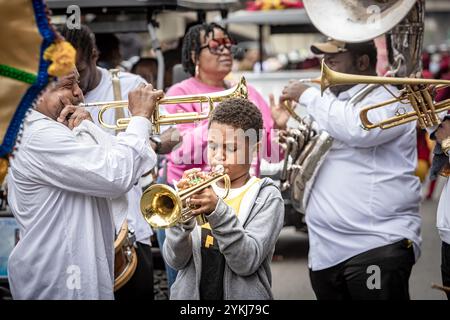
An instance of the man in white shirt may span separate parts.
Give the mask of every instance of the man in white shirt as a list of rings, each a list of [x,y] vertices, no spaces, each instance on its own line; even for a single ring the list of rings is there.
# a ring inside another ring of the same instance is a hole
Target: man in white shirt
[[[442,191],[438,206],[437,215],[437,226],[442,243],[441,250],[441,273],[443,286],[450,287],[450,187],[448,179]],[[439,144],[443,155],[435,155],[435,157],[441,157],[446,156],[445,161],[442,165],[446,165],[448,170],[449,163],[450,145],[450,119],[446,118],[435,133],[434,135],[438,144]],[[447,297],[450,301],[450,291],[446,291]]]
[[[128,192],[143,174],[152,169],[156,161],[156,156],[149,144],[150,119],[157,100],[163,96],[163,91],[154,91],[151,85],[143,85],[129,94],[129,109],[133,116],[127,130],[116,137],[112,137],[109,146],[81,142],[72,130],[90,116],[84,109],[73,106],[82,101],[83,95],[78,85],[79,77],[76,69],[71,75],[60,78],[46,89],[25,121],[22,140],[10,163],[8,179],[8,201],[20,228],[20,240],[14,249],[8,261],[8,273],[13,299],[113,299],[114,266],[114,226],[110,199],[119,197]]]
[[[115,292],[116,299],[130,299],[137,298],[149,300],[153,300],[153,263],[150,238],[153,233],[151,227],[145,220],[140,209],[140,199],[142,195],[142,188],[139,182],[127,193],[128,205],[127,220],[129,229],[133,231],[136,238],[136,251],[138,258],[138,265],[131,279],[121,288]],[[74,46],[77,51],[77,68],[80,74],[80,87],[83,92],[86,103],[106,101],[113,101],[115,97],[111,75],[109,71],[96,65],[99,54],[95,42],[95,36],[87,26],[82,25],[80,29],[70,29],[66,26],[60,31],[64,38]],[[137,87],[142,83],[147,83],[142,77],[125,72],[119,72],[119,78],[121,95],[125,101],[129,92]],[[114,124],[116,120],[115,109],[110,109],[104,113],[103,120],[110,124]],[[98,118],[99,108],[92,108],[90,112],[95,123],[99,125]],[[130,117],[128,109],[123,108],[123,117]],[[112,135],[116,134],[115,130],[101,128]]]
[[[387,130],[376,129],[368,131],[362,129],[358,111],[363,107],[393,98],[383,87],[368,90],[360,101],[351,101],[352,97],[365,88],[362,84],[330,87],[322,96],[318,89],[309,87],[297,81],[289,84],[283,91],[281,101],[288,100],[298,101],[306,107],[308,112],[322,128],[334,137],[334,143],[317,176],[306,209],[306,221],[308,226],[310,247],[309,256],[310,277],[317,299],[409,299],[408,281],[412,267],[419,256],[421,242],[420,231],[421,219],[419,215],[420,189],[419,179],[414,176],[417,160],[415,123],[412,123]],[[325,63],[334,71],[362,75],[376,75],[377,52],[373,41],[359,44],[349,44],[329,39],[326,43],[314,44],[310,49],[316,54],[323,54]],[[370,114],[370,119],[374,122],[393,116],[397,110],[409,107],[395,103],[386,108],[380,108]],[[388,85],[390,91],[396,93],[396,88]]]

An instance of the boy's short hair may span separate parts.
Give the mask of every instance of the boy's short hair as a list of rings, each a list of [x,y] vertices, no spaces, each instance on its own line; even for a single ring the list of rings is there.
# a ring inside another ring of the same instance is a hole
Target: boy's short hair
[[[258,107],[249,100],[241,98],[230,98],[219,103],[215,108],[210,116],[209,125],[213,122],[229,125],[237,129],[243,129],[245,132],[252,129],[256,131],[257,135],[257,143],[261,140],[263,125],[262,115]]]

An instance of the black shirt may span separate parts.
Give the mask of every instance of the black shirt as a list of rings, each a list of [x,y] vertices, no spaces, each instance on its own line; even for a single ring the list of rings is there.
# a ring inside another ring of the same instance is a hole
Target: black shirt
[[[201,230],[201,249],[202,263],[200,285],[200,300],[223,300],[223,282],[225,266],[225,258],[220,251],[216,240],[213,236],[210,229],[202,227]]]

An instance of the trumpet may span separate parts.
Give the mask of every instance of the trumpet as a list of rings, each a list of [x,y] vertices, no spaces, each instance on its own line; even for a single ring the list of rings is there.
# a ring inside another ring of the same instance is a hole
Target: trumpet
[[[234,98],[238,97],[248,99],[248,91],[245,78],[242,76],[237,84],[233,87],[223,91],[207,94],[190,95],[180,96],[174,96],[160,99],[150,120],[153,126],[153,132],[159,135],[161,125],[173,125],[185,123],[190,123],[200,121],[207,119],[214,108],[214,104],[230,98]],[[124,118],[116,119],[116,124],[110,124],[104,121],[104,114],[107,110],[112,109],[128,107],[128,100],[122,100],[118,101],[84,103],[80,104],[81,107],[101,107],[98,116],[98,121],[102,127],[115,130],[122,130],[127,128],[131,118]],[[200,112],[191,112],[162,115],[160,112],[159,105],[180,104],[182,103],[200,103],[201,110],[203,110],[202,103],[207,103],[209,107],[207,114]]]
[[[364,107],[360,110],[360,118],[364,129],[369,130],[376,128],[386,129],[414,121],[418,121],[419,127],[423,129],[437,125],[441,122],[437,114],[446,111],[450,109],[450,98],[440,102],[434,103],[430,90],[433,85],[435,90],[442,89],[450,85],[450,80],[423,79],[421,78],[401,78],[370,76],[354,75],[337,72],[332,70],[322,61],[322,66],[321,77],[314,79],[302,79],[301,82],[309,82],[321,84],[321,92],[332,86],[355,84],[372,84],[384,86],[389,85],[400,85],[405,87],[399,91],[399,95],[395,95],[386,88],[391,94],[393,98],[380,103],[371,105]],[[408,113],[404,107],[398,109],[394,116],[376,123],[370,121],[368,115],[369,111],[379,108],[384,107],[397,102],[404,104],[409,104],[413,110]]]
[[[155,184],[146,189],[141,197],[140,206],[141,211],[145,219],[152,227],[159,228],[168,228],[180,223],[185,223],[192,219],[190,214],[194,208],[186,203],[189,198],[194,194],[199,192],[220,180],[223,180],[226,192],[223,199],[227,198],[231,185],[230,177],[224,171],[223,166],[217,166],[216,170],[209,173],[194,173],[189,176],[189,182],[187,188],[177,191],[170,187],[163,184]],[[208,223],[204,215],[197,215],[197,222],[199,226]]]

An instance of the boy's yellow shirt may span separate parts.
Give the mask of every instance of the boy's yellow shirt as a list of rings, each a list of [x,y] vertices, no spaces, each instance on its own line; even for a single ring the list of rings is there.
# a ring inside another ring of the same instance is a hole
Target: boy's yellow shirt
[[[237,216],[239,215],[239,210],[242,200],[249,189],[256,183],[261,179],[257,178],[248,186],[243,190],[236,196],[232,198],[228,198],[224,199],[224,202],[233,209]],[[205,223],[200,227],[205,228],[211,230],[209,223]]]

